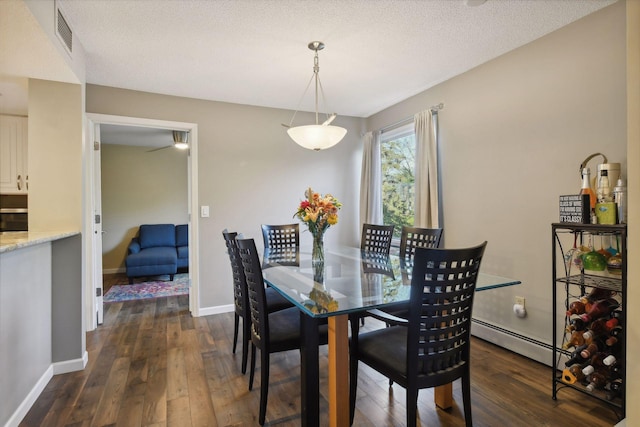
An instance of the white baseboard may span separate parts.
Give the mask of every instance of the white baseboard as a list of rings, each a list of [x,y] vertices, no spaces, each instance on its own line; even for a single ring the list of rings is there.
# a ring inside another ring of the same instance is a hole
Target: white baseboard
[[[55,375],[78,371],[82,370],[85,368],[88,361],[88,352],[85,351],[82,358],[60,362],[53,363],[53,374]]]
[[[553,366],[552,359],[552,349],[550,344],[541,342],[530,338],[496,325],[477,319],[473,319],[471,333],[472,335],[482,339],[549,366]]]
[[[51,365],[38,380],[34,386],[5,424],[4,427],[17,427],[26,415],[42,392],[54,374],[53,371],[53,365]]]
[[[51,364],[39,379],[12,415],[5,424],[4,427],[17,427],[26,415],[45,388],[48,383],[54,375],[62,374],[77,371],[83,370],[86,366],[88,362],[88,352],[85,351],[82,358],[66,361]]]
[[[199,317],[200,316],[205,316],[218,314],[232,312],[234,311],[234,305],[232,304],[228,304],[230,305],[226,305],[210,307],[200,308],[198,312]]]

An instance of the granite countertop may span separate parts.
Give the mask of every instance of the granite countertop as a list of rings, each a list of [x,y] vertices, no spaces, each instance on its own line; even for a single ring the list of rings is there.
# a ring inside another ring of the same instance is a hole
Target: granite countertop
[[[80,234],[78,231],[65,232],[55,231],[49,232],[0,232],[0,253],[7,252],[23,248],[53,241],[69,237]]]

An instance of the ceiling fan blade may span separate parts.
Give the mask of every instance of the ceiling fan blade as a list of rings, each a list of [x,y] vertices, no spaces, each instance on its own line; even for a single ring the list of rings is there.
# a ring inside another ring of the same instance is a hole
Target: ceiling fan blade
[[[150,150],[145,151],[147,152],[153,152],[173,147],[173,145],[167,145],[169,146],[159,147],[161,148],[157,148]]]

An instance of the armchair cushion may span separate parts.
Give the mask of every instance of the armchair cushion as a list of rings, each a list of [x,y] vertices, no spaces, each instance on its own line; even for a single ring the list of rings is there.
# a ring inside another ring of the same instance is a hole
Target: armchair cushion
[[[154,247],[176,247],[175,224],[146,224],[140,226],[139,233],[139,240],[141,248],[144,249]]]

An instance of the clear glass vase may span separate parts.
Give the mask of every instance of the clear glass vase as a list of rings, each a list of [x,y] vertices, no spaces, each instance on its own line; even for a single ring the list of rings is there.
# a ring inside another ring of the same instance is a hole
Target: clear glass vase
[[[314,280],[319,283],[323,283],[324,271],[324,250],[323,233],[317,233],[313,236],[312,259],[312,266],[314,274]]]

